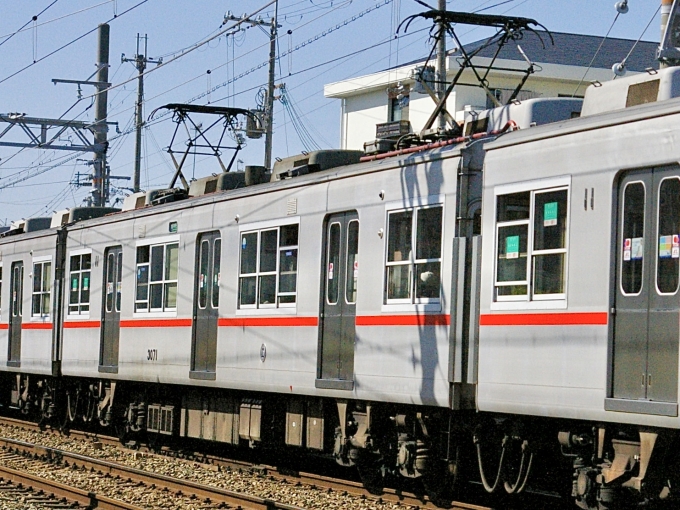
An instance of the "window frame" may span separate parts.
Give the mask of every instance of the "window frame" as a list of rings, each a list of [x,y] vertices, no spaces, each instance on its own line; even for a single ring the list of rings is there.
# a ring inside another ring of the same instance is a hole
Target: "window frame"
[[[31,287],[31,320],[39,319],[43,320],[51,318],[52,296],[52,287],[53,271],[52,256],[42,256],[32,258]],[[41,288],[37,293],[35,290],[35,280],[36,266],[41,266]],[[39,296],[40,302],[40,313],[35,315],[34,311],[34,302],[37,296]],[[43,310],[44,301],[43,300],[46,295],[48,299],[47,312]],[[49,277],[46,281],[44,271],[47,265],[50,269]],[[47,285],[46,290],[44,287],[45,281]]]
[[[300,242],[301,224],[299,215],[273,221],[268,221],[239,225],[238,243],[239,249],[237,279],[236,306],[236,315],[244,315],[256,313],[271,314],[284,314],[297,312],[300,283]],[[281,268],[281,259],[282,253],[287,250],[296,250],[295,292],[280,292]],[[260,271],[261,253],[261,244],[262,234],[276,230],[275,270]],[[241,249],[243,236],[256,234],[255,262],[254,273],[241,273],[243,254]],[[274,303],[260,303],[260,281],[263,276],[274,276],[275,282],[274,293],[275,299]],[[241,281],[246,278],[255,278],[255,304],[241,304]],[[297,244],[281,246],[281,228],[297,224],[298,231]],[[289,297],[294,296],[295,301],[291,303],[281,302],[281,297]]]
[[[68,278],[69,286],[67,291],[68,293],[68,297],[66,305],[67,309],[67,316],[80,317],[89,317],[91,304],[92,290],[92,281],[93,267],[92,252],[91,248],[86,250],[75,250],[68,253]],[[82,263],[82,256],[90,255],[90,269],[86,270],[80,269],[76,271],[71,271],[71,261],[73,257],[81,257],[81,265]],[[72,276],[75,273],[79,274],[78,303],[71,303],[71,286]],[[82,301],[82,272],[90,272],[89,287],[89,293],[87,303]],[[79,311],[71,311],[71,306],[77,306]],[[86,310],[81,310],[82,305],[87,305],[88,309]]]
[[[680,291],[680,272],[676,276],[678,279],[674,292],[662,292],[659,287],[660,256],[659,255],[660,235],[659,228],[661,216],[661,189],[665,181],[675,180],[680,182],[680,176],[674,175],[669,175],[662,178],[659,182],[656,192],[655,203],[653,204],[656,208],[656,216],[655,220],[656,224],[655,239],[655,256],[654,279],[654,286],[658,296],[674,296]],[[644,272],[644,263],[643,265],[643,274]],[[642,287],[644,287],[644,279],[643,283]]]
[[[569,274],[569,246],[571,215],[571,176],[564,176],[523,183],[518,183],[496,186],[493,191],[493,213],[492,218],[494,229],[493,270],[490,309],[495,310],[530,309],[563,309],[567,307]],[[536,195],[552,192],[566,190],[566,211],[564,247],[558,249],[534,250],[536,211]],[[527,228],[527,269],[525,281],[509,282],[498,282],[499,228],[526,224]],[[564,254],[563,280],[562,281],[564,292],[549,294],[535,294],[535,256],[558,254]],[[499,207],[499,197],[512,194],[529,192],[529,218],[502,222],[498,221]],[[498,296],[498,287],[514,284],[527,285],[527,293],[519,296]]]
[[[641,184],[644,195],[644,201],[642,214],[643,218],[643,244],[645,235],[649,228],[646,210],[648,205],[649,195],[649,191],[646,184],[643,180],[634,180],[625,183],[622,194],[621,205],[621,212],[619,216],[616,220],[622,236],[624,231],[625,211],[625,200],[626,202],[625,190],[633,184]],[[638,292],[632,293],[626,292],[623,286],[623,269],[624,258],[621,252],[622,246],[617,242],[616,250],[619,267],[617,279],[617,284],[619,287],[619,291],[622,296],[631,297],[638,296],[643,292],[645,285],[645,276],[646,276],[644,259],[641,265],[640,280],[640,287]],[[655,197],[651,197],[653,201]],[[644,244],[643,246],[643,254],[644,252]]]
[[[134,309],[133,316],[145,317],[164,316],[176,316],[178,311],[178,295],[180,267],[180,254],[181,248],[180,235],[160,237],[155,239],[143,239],[135,244],[135,264]],[[162,247],[162,262],[160,266],[161,279],[152,281],[152,249]],[[177,254],[175,271],[176,275],[175,279],[166,277],[168,257],[168,247],[176,244]],[[142,266],[147,268],[147,292],[146,299],[138,299],[139,283],[139,270]],[[151,284],[161,286],[161,308],[151,308]],[[166,306],[167,296],[167,289],[174,284],[175,291],[175,307]],[[149,261],[138,263],[138,256],[140,248],[149,248]],[[138,307],[142,303],[147,303],[146,309]]]
[[[443,197],[431,197],[414,204],[387,204],[385,212],[384,246],[383,269],[383,308],[390,310],[398,309],[409,310],[440,311],[444,298],[444,290],[442,284],[444,280],[443,267],[446,211]],[[426,209],[441,208],[441,232],[439,258],[417,258],[418,240],[418,224],[419,212]],[[390,239],[390,215],[399,214],[412,211],[411,224],[410,253],[406,256],[409,260],[389,261]],[[417,291],[415,279],[416,268],[419,264],[439,263],[439,297],[417,297]],[[409,281],[408,286],[409,298],[388,298],[389,280],[389,267],[403,266],[408,268],[408,275]]]

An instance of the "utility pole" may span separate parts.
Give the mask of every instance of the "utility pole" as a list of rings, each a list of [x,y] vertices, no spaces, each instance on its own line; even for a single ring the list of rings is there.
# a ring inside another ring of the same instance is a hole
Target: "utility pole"
[[[275,74],[276,44],[277,30],[278,26],[277,22],[278,14],[278,0],[275,5],[275,17],[271,20],[270,35],[269,75],[267,94],[266,114],[265,151],[264,166],[267,170],[271,170],[272,159],[273,131],[273,110],[274,106]]]
[[[269,74],[264,116],[265,128],[265,150],[264,167],[271,170],[272,152],[273,124],[273,109],[275,85],[276,38],[279,26],[277,22],[278,16],[278,0],[275,5],[275,14],[270,23],[258,18],[257,20],[235,17],[230,10],[224,18],[225,21],[239,21],[243,23],[247,23],[253,26],[259,26],[270,25],[270,34]]]
[[[440,101],[444,98],[446,89],[446,25],[442,17],[439,23],[439,31],[440,31],[437,48],[437,84],[436,88],[437,96]],[[439,116],[439,128],[442,130],[446,129],[447,123],[445,113],[442,111]],[[442,12],[446,10],[446,0],[438,0],[438,10]]]
[[[106,154],[108,146],[107,135],[108,128],[107,121],[107,99],[109,56],[109,44],[110,26],[106,24],[99,24],[98,31],[97,90],[95,102],[95,143],[105,148],[95,153],[93,164],[94,169],[93,188],[93,206],[104,206],[108,198],[108,184],[106,158]]]
[[[144,93],[143,82],[144,72],[148,63],[158,64],[162,64],[162,58],[156,59],[147,58],[147,50],[148,38],[145,33],[144,39],[144,55],[140,54],[140,35],[138,32],[137,37],[137,50],[135,55],[132,59],[126,58],[124,53],[121,57],[121,63],[132,62],[138,71],[138,90],[136,108],[136,134],[135,157],[135,162],[133,182],[133,188],[134,192],[140,191],[141,153],[142,129],[144,125],[143,114],[143,97]]]

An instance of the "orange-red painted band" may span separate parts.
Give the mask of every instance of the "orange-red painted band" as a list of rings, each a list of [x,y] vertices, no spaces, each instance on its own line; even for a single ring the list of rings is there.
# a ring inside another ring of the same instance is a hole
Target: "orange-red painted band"
[[[565,313],[538,313],[528,314],[524,313],[518,314],[486,314],[480,316],[480,326],[522,326],[545,325],[553,326],[562,325],[608,325],[608,314],[605,312],[589,312],[571,313],[567,312]]]
[[[303,326],[318,326],[318,317],[243,317],[241,318],[222,318],[218,319],[218,326],[235,327],[268,327],[275,326],[280,327]]]
[[[9,328],[9,323],[0,323],[0,330],[8,330]]]
[[[100,321],[65,321],[62,326],[66,329],[71,329],[92,328],[98,328],[102,325]]]
[[[450,325],[450,315],[442,314],[425,314],[421,315],[401,315],[367,316],[356,316],[356,326],[446,326]]]
[[[192,326],[192,319],[147,319],[125,320],[120,320],[120,327],[125,328],[148,328],[171,327],[188,327]]]
[[[22,329],[29,330],[51,330],[53,325],[51,324],[53,323],[22,323]]]

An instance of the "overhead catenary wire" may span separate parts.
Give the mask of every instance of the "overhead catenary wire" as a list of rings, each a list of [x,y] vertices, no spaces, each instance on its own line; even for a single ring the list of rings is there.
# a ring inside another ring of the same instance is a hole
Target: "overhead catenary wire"
[[[36,15],[32,16],[31,19],[16,31],[8,35],[0,36],[6,38],[0,42],[0,46],[1,46],[11,39],[16,35],[26,29],[27,26],[33,23],[45,12],[58,2],[60,0],[53,0],[51,3]],[[32,26],[29,30],[34,28]]]
[[[98,30],[98,26],[88,31],[67,43],[61,46],[42,57],[35,60],[31,63],[0,80],[0,84],[5,82],[55,54],[68,47],[92,33]],[[140,2],[119,14],[109,19],[106,23],[109,23],[117,19],[149,1],[150,0],[141,0]]]

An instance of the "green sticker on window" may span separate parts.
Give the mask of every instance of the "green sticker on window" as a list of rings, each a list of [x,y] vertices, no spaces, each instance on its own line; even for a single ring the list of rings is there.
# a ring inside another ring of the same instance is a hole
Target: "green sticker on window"
[[[550,202],[544,204],[544,226],[557,226],[558,208],[558,202]]]
[[[519,252],[520,236],[508,236],[506,239],[506,259],[513,259],[519,257]]]

